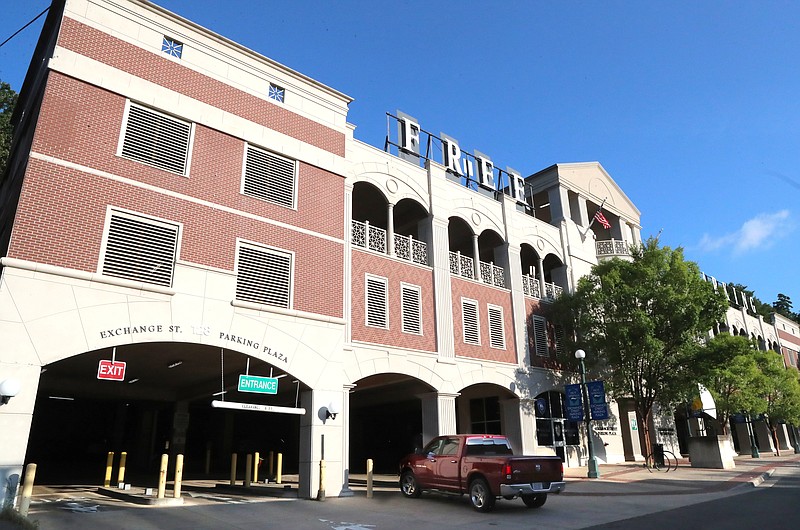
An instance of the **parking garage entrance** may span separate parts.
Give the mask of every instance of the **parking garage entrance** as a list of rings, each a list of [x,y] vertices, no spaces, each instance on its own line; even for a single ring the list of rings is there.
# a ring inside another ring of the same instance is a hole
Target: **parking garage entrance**
[[[220,400],[278,407],[297,408],[300,395],[309,388],[288,374],[261,360],[217,347],[185,343],[142,343],[92,351],[50,364],[42,368],[25,461],[37,463],[37,483],[97,483],[103,481],[107,452],[127,452],[127,481],[157,479],[161,454],[168,453],[172,463],[176,454],[185,454],[184,475],[188,477],[229,477],[231,453],[282,453],[284,473],[298,473],[300,425],[300,415],[212,408],[211,401]],[[241,374],[271,378],[276,393],[240,392],[238,382]],[[98,379],[101,361],[125,362],[125,374],[121,379]]]

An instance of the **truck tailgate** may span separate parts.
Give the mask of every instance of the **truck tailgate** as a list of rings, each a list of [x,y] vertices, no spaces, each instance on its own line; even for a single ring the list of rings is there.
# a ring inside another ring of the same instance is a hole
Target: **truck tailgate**
[[[504,473],[503,481],[516,483],[545,482],[559,482],[563,480],[563,468],[561,459],[556,456],[516,456],[509,459],[507,463],[511,466],[510,473]]]

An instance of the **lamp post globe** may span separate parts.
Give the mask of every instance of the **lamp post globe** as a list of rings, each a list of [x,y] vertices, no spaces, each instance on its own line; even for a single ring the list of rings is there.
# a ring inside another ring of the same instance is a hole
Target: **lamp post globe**
[[[599,478],[600,474],[597,461],[594,450],[594,446],[591,431],[591,420],[587,386],[586,383],[586,373],[584,361],[586,354],[585,350],[579,349],[575,351],[575,358],[580,361],[581,391],[583,401],[584,417],[587,441],[588,459],[587,467],[588,467],[587,478]]]

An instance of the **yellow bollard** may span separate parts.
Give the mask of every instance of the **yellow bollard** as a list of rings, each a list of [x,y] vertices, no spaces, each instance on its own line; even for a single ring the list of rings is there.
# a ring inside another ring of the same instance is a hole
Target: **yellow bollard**
[[[259,452],[255,452],[253,460],[254,460],[253,475],[252,480],[254,483],[258,483],[258,476],[260,461],[260,456]]]
[[[276,483],[281,485],[282,481],[282,453],[278,452],[280,453],[277,453],[277,462],[276,479]]]
[[[182,477],[183,469],[184,455],[179,453],[176,457],[175,479],[174,482],[174,491],[173,498],[180,498],[181,494]]]
[[[236,475],[237,459],[238,455],[234,452],[231,456],[231,462],[230,485],[234,486],[236,482]]]
[[[24,517],[27,517],[30,505],[35,476],[37,465],[33,463],[29,463],[26,467],[21,499],[20,501],[19,514]]]
[[[246,463],[244,483],[244,487],[250,487],[251,485],[252,468],[253,458],[253,454],[246,454]]]
[[[163,499],[165,495],[166,484],[168,463],[169,455],[165,453],[166,454],[162,454],[159,476],[157,498],[159,499]]]
[[[367,498],[373,498],[373,460],[368,458],[367,463]]]
[[[325,469],[326,471],[325,461],[321,459],[319,466],[319,483],[317,499],[319,501],[324,501],[326,497],[325,488],[324,483],[325,485]]]
[[[268,464],[268,478],[271,479],[274,477],[274,453],[273,451],[269,451]]]
[[[124,479],[126,468],[126,464],[127,452],[120,452],[120,461],[119,465],[117,485],[124,484]]]
[[[113,465],[114,453],[110,451],[107,455],[106,469],[104,481],[104,487],[109,487],[111,478]]]

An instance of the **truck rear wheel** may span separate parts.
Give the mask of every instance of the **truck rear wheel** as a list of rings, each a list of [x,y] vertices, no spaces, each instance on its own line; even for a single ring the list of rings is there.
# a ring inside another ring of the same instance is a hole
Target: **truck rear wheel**
[[[544,505],[547,499],[547,493],[539,493],[541,494],[523,495],[521,497],[525,505],[529,508],[538,508]]]
[[[470,483],[469,492],[470,501],[474,509],[480,512],[490,512],[494,507],[496,500],[485,479],[477,478]]]
[[[400,481],[400,488],[403,495],[408,498],[419,498],[422,492],[412,471],[404,471],[401,476]]]

